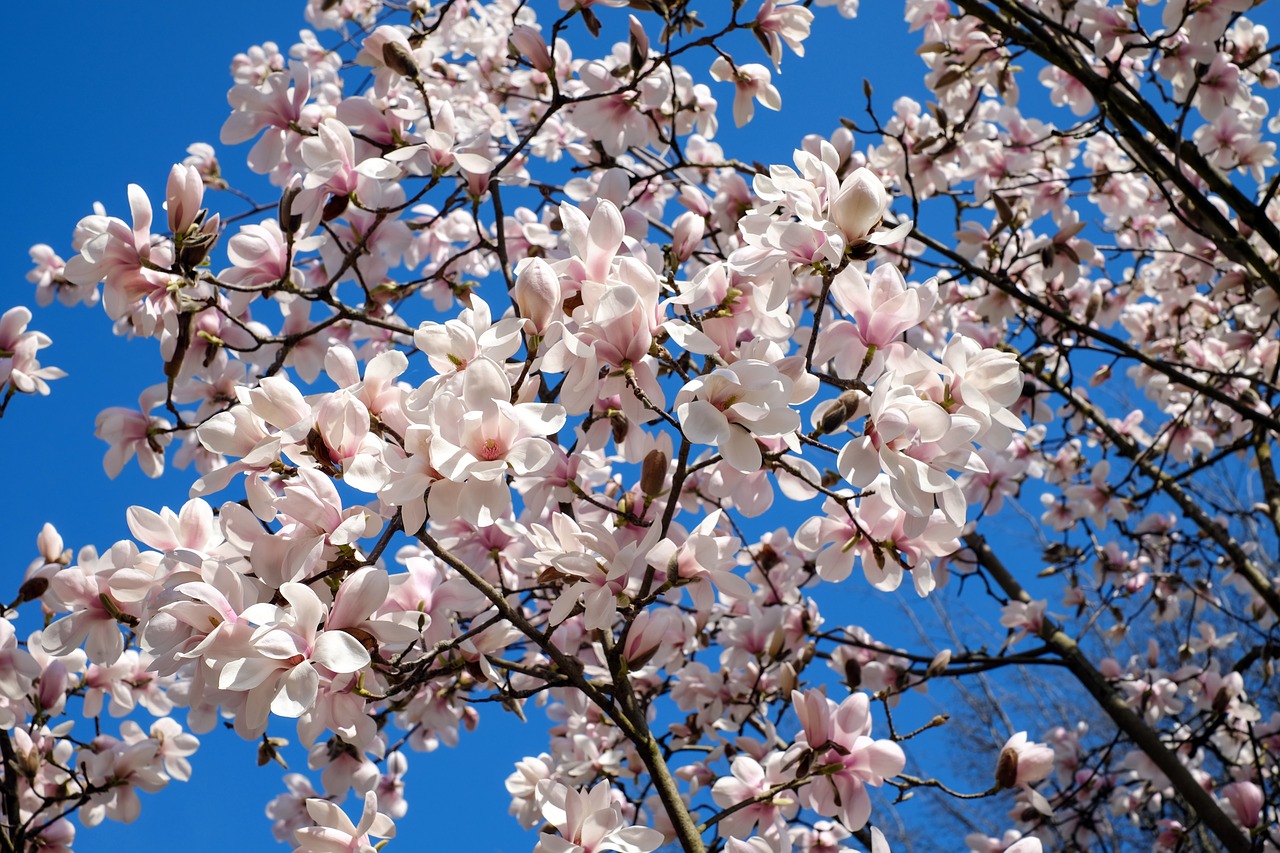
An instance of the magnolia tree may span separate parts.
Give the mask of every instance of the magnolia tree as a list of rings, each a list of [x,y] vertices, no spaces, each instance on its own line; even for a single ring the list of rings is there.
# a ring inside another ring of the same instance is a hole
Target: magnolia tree
[[[1280,648],[1280,487],[1272,454],[1280,434],[1280,204],[1271,34],[1277,7],[1252,0],[907,0],[931,103],[866,92],[835,131],[785,140],[791,163],[748,164],[716,142],[718,123],[785,107],[772,77],[819,25],[861,41],[856,1],[517,0],[311,0],[298,44],[254,46],[236,57],[219,148],[197,142],[169,172],[163,204],[130,185],[128,212],[100,209],[78,222],[68,248],[32,247],[35,302],[103,307],[118,334],[154,341],[156,374],[134,408],[108,408],[96,420],[108,472],[193,467],[189,500],[177,508],[122,507],[120,542],[72,550],[46,525],[0,619],[0,843],[5,851],[65,851],[102,820],[133,821],[145,793],[188,778],[201,737],[224,724],[270,759],[296,738],[314,775],[290,773],[267,810],[277,840],[314,852],[379,850],[409,816],[402,783],[412,755],[462,741],[483,713],[527,717],[528,756],[513,768],[477,767],[505,786],[536,853],[909,850],[927,833],[947,850],[1280,851],[1280,710],[1273,675]],[[1027,674],[1070,700],[984,746],[948,734],[964,721],[933,715],[921,696],[1008,683]],[[3,404],[36,407],[62,371],[43,364],[50,341],[19,306],[0,319]],[[910,628],[876,637],[831,601],[839,583],[871,610],[900,595],[983,616],[934,645]],[[919,793],[987,821],[913,824],[903,801]],[[231,187],[218,164],[243,144],[261,187]],[[981,785],[957,787],[946,743],[984,767]],[[1034,529],[1043,554],[992,533]]]

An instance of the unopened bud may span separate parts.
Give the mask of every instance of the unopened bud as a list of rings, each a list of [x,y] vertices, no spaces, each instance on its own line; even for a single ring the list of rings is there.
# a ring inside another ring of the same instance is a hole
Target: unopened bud
[[[296,233],[302,224],[302,214],[295,214],[292,209],[294,201],[301,192],[301,181],[296,179],[284,191],[278,205],[277,217],[281,230],[288,234]]]
[[[510,43],[517,53],[528,61],[535,69],[544,73],[550,72],[553,67],[553,61],[546,41],[538,31],[530,27],[522,25],[518,25],[513,28],[510,37]]]
[[[929,664],[926,673],[926,677],[932,678],[937,677],[944,673],[949,665],[951,660],[952,654],[950,649],[944,649],[938,653]]]
[[[23,582],[19,588],[18,593],[18,599],[19,603],[23,603],[35,600],[41,597],[45,592],[49,585],[49,581],[47,577],[37,575],[30,578]]]
[[[65,693],[69,680],[69,674],[64,663],[58,660],[53,660],[40,676],[38,685],[37,698],[40,709],[49,712],[60,707],[65,698]]]
[[[672,250],[675,257],[681,264],[690,258],[701,242],[705,233],[705,222],[702,216],[690,211],[679,215],[673,224]]]
[[[388,68],[394,72],[411,80],[417,80],[421,75],[416,61],[409,50],[403,45],[395,41],[388,41],[383,44],[382,57],[383,61]]]
[[[625,415],[620,411],[610,411],[609,418],[612,437],[615,443],[620,445],[626,438],[629,431],[629,422]]]
[[[663,493],[665,487],[669,460],[667,454],[660,449],[655,448],[646,455],[642,464],[640,483],[642,492],[649,498],[654,498]]]
[[[629,64],[634,71],[639,72],[647,60],[650,46],[648,37],[639,21],[635,16],[631,14],[629,29]]]
[[[857,414],[862,395],[860,391],[852,389],[843,392],[824,412],[819,422],[818,427],[822,434],[832,434]]]
[[[844,663],[843,667],[846,681],[851,691],[856,691],[862,683],[862,670],[861,666],[857,660],[853,658],[847,658]]]
[[[789,663],[785,663],[781,666],[778,677],[779,692],[784,696],[790,695],[792,691],[796,690],[798,682],[798,676],[793,665]]]
[[[64,541],[54,526],[46,521],[37,537],[37,548],[46,563],[59,563],[63,565],[70,565],[70,550],[64,550]]]
[[[531,332],[539,335],[544,334],[555,318],[561,306],[561,292],[558,276],[547,262],[539,258],[532,258],[522,264],[513,288],[513,295],[520,314],[532,327]]]

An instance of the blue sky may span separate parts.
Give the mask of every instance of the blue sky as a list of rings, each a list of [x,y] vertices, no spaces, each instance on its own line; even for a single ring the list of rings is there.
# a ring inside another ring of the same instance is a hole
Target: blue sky
[[[301,0],[225,0],[198,8],[150,0],[126,4],[78,3],[69,8],[20,3],[9,11],[13,81],[6,101],[12,121],[3,146],[11,167],[0,217],[6,283],[0,309],[25,303],[36,311],[33,326],[54,337],[42,360],[69,372],[48,398],[18,398],[0,423],[11,492],[2,524],[10,560],[0,594],[16,585],[17,575],[34,554],[34,538],[44,520],[54,521],[71,548],[91,543],[103,548],[127,534],[122,511],[130,504],[178,506],[185,498],[190,474],[171,470],[159,481],[146,480],[132,463],[117,481],[107,480],[100,465],[105,446],[92,437],[94,417],[107,406],[133,406],[139,391],[161,378],[155,345],[114,337],[102,309],[36,309],[26,280],[28,246],[44,241],[69,258],[71,228],[99,200],[114,214],[127,216],[125,184],[141,183],[158,207],[168,169],[195,140],[215,143],[227,112],[228,64],[235,52],[269,39],[287,49],[303,25]],[[862,112],[862,77],[875,80],[877,104],[885,113],[900,93],[920,97],[924,67],[913,54],[918,38],[907,34],[898,2],[866,0],[860,20],[846,23],[831,10],[821,10],[806,60],[788,54],[777,82],[785,100],[782,115],[762,111],[744,133],[732,130],[730,86],[712,84],[724,108],[720,140],[730,154],[748,161],[786,163],[805,132],[830,133],[840,116]],[[513,853],[530,849],[534,839],[507,816],[502,781],[518,758],[545,750],[545,732],[486,707],[480,728],[457,749],[412,756],[407,788],[410,809],[394,851],[420,843]],[[282,788],[278,767],[255,768],[255,747],[226,732],[213,732],[195,757],[195,779],[144,799],[142,818],[130,827],[110,823],[81,833],[75,848],[82,853],[136,847],[147,839],[199,853],[239,843],[254,849],[273,849],[263,807]],[[226,171],[238,177],[248,146],[218,150]],[[850,609],[866,610],[867,589],[840,590]],[[548,16],[555,4],[543,0],[532,5]],[[690,63],[700,76],[713,57]],[[765,61],[756,47],[743,61]],[[288,725],[277,732],[294,740]]]

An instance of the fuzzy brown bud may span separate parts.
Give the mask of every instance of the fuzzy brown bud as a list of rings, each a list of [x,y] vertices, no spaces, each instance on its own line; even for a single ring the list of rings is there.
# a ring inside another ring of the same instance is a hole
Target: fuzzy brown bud
[[[640,482],[642,492],[649,498],[654,498],[663,493],[665,486],[669,459],[666,453],[659,449],[655,448],[648,453],[643,461]]]

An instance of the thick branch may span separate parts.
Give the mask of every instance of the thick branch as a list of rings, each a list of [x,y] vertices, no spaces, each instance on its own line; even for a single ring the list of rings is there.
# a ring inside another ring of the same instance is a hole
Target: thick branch
[[[1252,848],[1250,841],[1221,809],[1215,799],[1204,789],[1178,757],[1161,740],[1157,732],[1148,726],[1122,699],[1105,678],[1086,657],[1076,642],[1051,618],[1045,616],[1039,634],[1066,663],[1070,670],[1115,723],[1152,761],[1165,775],[1180,796],[1230,853],[1248,853]],[[1029,604],[1031,598],[990,548],[981,535],[973,533],[964,536],[964,542],[975,554],[977,561],[1011,598]]]
[[[472,569],[452,555],[426,532],[417,537],[440,559],[457,572],[490,601],[502,616],[538,646],[557,666],[561,672],[617,725],[634,745],[652,779],[686,853],[704,853],[705,849],[695,822],[690,814],[662,753],[661,747],[644,722],[643,714],[628,713],[618,707],[634,709],[633,697],[621,695],[629,688],[625,681],[618,684],[619,704],[613,701],[584,676],[581,663],[561,650],[508,601],[505,595]]]
[[[1023,45],[1082,84],[1152,178],[1176,187],[1193,209],[1199,224],[1211,231],[1224,256],[1249,269],[1275,291],[1280,292],[1280,274],[1271,268],[1226,216],[1196,186],[1194,182],[1152,142],[1152,138],[1189,166],[1211,191],[1223,198],[1244,224],[1253,229],[1274,248],[1280,250],[1280,232],[1250,200],[1206,161],[1193,144],[1179,136],[1149,104],[1131,96],[1118,81],[1098,74],[1079,53],[1071,50],[1041,26],[1034,14],[1015,3],[995,0],[1004,12],[989,8],[980,0],[957,0],[959,7],[1017,45]]]
[[[1280,595],[1273,582],[1253,561],[1225,527],[1209,516],[1200,503],[1187,493],[1177,481],[1165,473],[1147,457],[1142,448],[1119,432],[1106,416],[1051,374],[1043,371],[1036,376],[1053,390],[1066,398],[1071,405],[1087,417],[1109,440],[1120,454],[1134,463],[1142,473],[1175,502],[1179,508],[1198,528],[1224,551],[1232,566],[1276,615],[1280,617]]]

